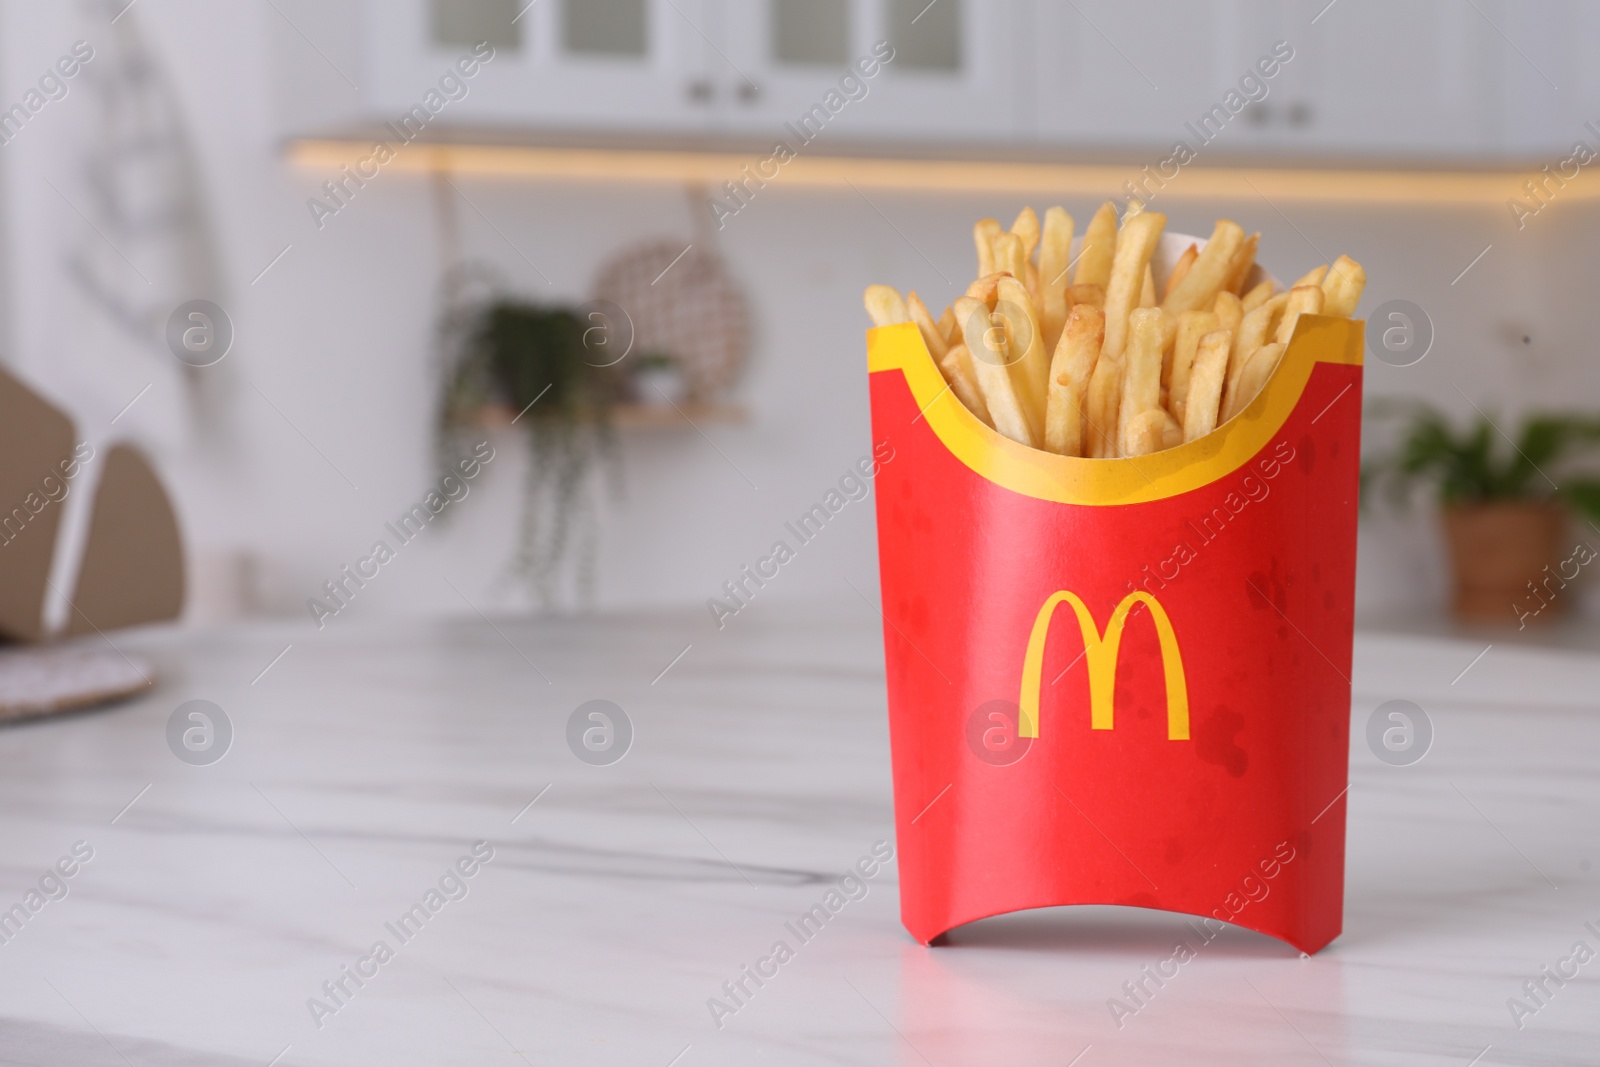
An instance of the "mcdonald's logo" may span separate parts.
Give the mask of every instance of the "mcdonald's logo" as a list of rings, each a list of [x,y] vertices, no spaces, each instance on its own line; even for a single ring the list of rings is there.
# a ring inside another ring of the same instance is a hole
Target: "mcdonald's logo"
[[[1069,591],[1058,591],[1046,599],[1035,620],[1025,655],[1019,700],[1018,737],[1038,738],[1044,649],[1056,608],[1065,601],[1075,610],[1083,640],[1088,671],[1092,730],[1113,730],[1116,671],[1122,636],[1129,612],[1136,603],[1145,604],[1156,628],[1163,662],[1167,700],[1169,741],[1190,739],[1187,685],[1177,638],[1167,613],[1153,595],[1140,589],[1125,596],[1115,608],[1102,636],[1083,600]]]

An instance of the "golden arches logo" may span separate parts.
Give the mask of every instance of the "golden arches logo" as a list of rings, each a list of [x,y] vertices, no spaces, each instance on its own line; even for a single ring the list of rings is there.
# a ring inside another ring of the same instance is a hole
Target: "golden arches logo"
[[[1142,590],[1130,593],[1118,603],[1102,635],[1086,605],[1076,594],[1060,590],[1046,599],[1035,620],[1025,655],[1019,700],[1018,737],[1038,738],[1044,649],[1056,608],[1064,602],[1071,604],[1080,626],[1088,669],[1092,729],[1112,730],[1113,726],[1116,671],[1122,636],[1129,612],[1136,603],[1145,604],[1156,628],[1163,662],[1168,710],[1168,740],[1188,740],[1190,736],[1187,685],[1177,638],[1167,613],[1154,596]]]

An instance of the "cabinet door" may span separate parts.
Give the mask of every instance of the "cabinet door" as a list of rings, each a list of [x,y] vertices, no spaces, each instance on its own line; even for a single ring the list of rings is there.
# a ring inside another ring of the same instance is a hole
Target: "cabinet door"
[[[1304,91],[1306,110],[1274,143],[1295,150],[1388,157],[1443,158],[1481,155],[1494,149],[1500,65],[1491,59],[1490,39],[1500,40],[1482,5],[1449,0],[1339,0],[1296,31],[1292,25],[1284,32],[1296,48],[1296,57],[1286,69],[1286,81]]]
[[[718,119],[728,131],[788,138],[785,123],[798,128],[802,116],[813,116],[803,133],[824,125],[821,111],[827,113],[828,140],[903,138],[909,141],[964,141],[1014,137],[1021,133],[1019,88],[1026,78],[1027,56],[1018,50],[1024,35],[1017,11],[1027,5],[1019,0],[717,0],[723,59]]]
[[[1600,37],[1600,5],[1588,0],[1507,0],[1484,11],[1494,18],[1497,30],[1488,45],[1495,64],[1502,72],[1501,112],[1497,117],[1497,139],[1503,152],[1531,163],[1530,172],[1547,163],[1556,173],[1574,177],[1582,157],[1575,157],[1574,149],[1580,142],[1592,152],[1600,150],[1600,135],[1590,125],[1600,129],[1600,67],[1593,54]],[[1559,188],[1553,181],[1542,179],[1548,192]]]
[[[365,7],[365,102],[373,118],[398,117],[423,99],[456,60],[471,53],[475,41],[487,41],[494,49],[494,58],[469,85],[466,97],[450,101],[440,113],[447,125],[523,125],[625,130],[632,129],[698,130],[711,124],[713,108],[704,80],[709,47],[697,26],[706,22],[703,0],[369,0]]]
[[[1483,14],[1458,0],[1337,0],[1308,4],[1286,0],[1204,0],[1179,5],[1158,0],[1075,0],[1067,5],[1040,0],[1035,126],[1044,140],[1165,151],[1181,140],[1201,157],[1318,156],[1413,158],[1480,155],[1494,145],[1496,74],[1485,65],[1484,34],[1493,32]]]
[[[1133,148],[1150,151],[1170,149],[1179,139],[1194,142],[1183,123],[1199,118],[1221,95],[1231,80],[1220,58],[1233,53],[1229,22],[1220,16],[1225,5],[1212,0],[1188,0],[1180,5],[1163,0],[1074,0],[1070,4],[1043,0],[1036,5],[1036,29],[1031,46],[1036,66],[1033,125],[1041,141],[1094,147]]]

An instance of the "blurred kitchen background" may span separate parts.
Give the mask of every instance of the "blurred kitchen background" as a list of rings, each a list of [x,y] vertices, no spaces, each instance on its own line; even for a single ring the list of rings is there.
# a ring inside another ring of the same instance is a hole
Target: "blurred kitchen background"
[[[1260,260],[1283,281],[1347,252],[1367,266],[1362,312],[1408,300],[1427,355],[1367,355],[1367,398],[1421,398],[1465,426],[1482,411],[1511,434],[1529,412],[1600,412],[1592,265],[1600,232],[1600,186],[1574,158],[1577,144],[1600,151],[1600,4],[1490,0],[1195,0],[987,0],[120,0],[40,4],[0,3],[0,107],[25,106],[4,130],[0,360],[67,413],[96,448],[127,439],[144,448],[172,495],[187,549],[188,622],[292,615],[436,484],[450,280],[541,303],[577,305],[613,289],[674,292],[698,317],[666,328],[680,347],[641,367],[666,372],[622,401],[582,475],[589,487],[547,499],[576,509],[559,590],[543,598],[516,570],[529,454],[510,410],[483,416],[496,457],[426,538],[349,605],[367,618],[543,607],[617,609],[705,603],[870,450],[861,289],[874,281],[918,290],[938,311],[972,276],[971,222],[1061,202],[1080,221],[1187,143],[1196,157],[1147,188],[1173,231],[1206,235],[1219,215],[1263,232]],[[1425,491],[1416,508],[1372,510],[1362,526],[1358,607],[1366,621],[1428,626],[1449,610],[1449,565],[1436,512]],[[876,583],[872,511],[847,508],[754,607],[851,598]],[[199,370],[175,358],[164,330],[174,308],[203,297],[223,309],[233,337],[225,359]],[[739,205],[722,184],[765,166],[780,138],[797,154]],[[81,40],[94,54],[34,111],[25,98]],[[808,144],[790,129],[817,104],[828,118]],[[881,41],[894,52],[870,77],[852,74]],[[1268,79],[1254,72],[1281,44],[1293,54]],[[68,542],[87,520],[75,511],[65,517]],[[1373,426],[1369,446],[1395,440]]]

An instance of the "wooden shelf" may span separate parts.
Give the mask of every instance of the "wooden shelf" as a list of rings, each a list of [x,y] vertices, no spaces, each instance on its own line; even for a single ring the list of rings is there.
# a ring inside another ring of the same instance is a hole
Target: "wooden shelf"
[[[747,412],[741,406],[722,404],[681,404],[677,407],[640,404],[626,404],[613,409],[613,423],[621,428],[667,428],[709,424],[743,424],[748,421]]]
[[[741,141],[704,138],[587,137],[456,130],[435,139],[419,138],[400,149],[386,167],[422,172],[558,180],[599,180],[702,183],[715,187],[752,160],[755,149]],[[870,144],[843,146],[829,154],[805,153],[783,167],[784,185],[895,190],[1006,192],[1048,192],[1058,195],[1120,195],[1125,181],[1139,176],[1139,164],[1101,154],[1045,152],[1023,146],[994,145],[982,150],[920,145],[891,150]],[[1161,197],[1279,199],[1338,202],[1503,204],[1508,196],[1519,195],[1526,173],[1510,160],[1487,166],[1442,161],[1434,167],[1410,167],[1377,161],[1367,165],[1333,166],[1310,161],[1298,166],[1274,160],[1238,158],[1223,164],[1192,165],[1160,192]],[[292,164],[332,171],[371,151],[374,136],[360,132],[291,138],[284,149]],[[1562,195],[1567,200],[1600,198],[1600,187],[1580,182]]]
[[[749,421],[746,409],[739,405],[710,403],[680,404],[676,406],[628,403],[615,406],[611,412],[612,425],[620,429],[656,429],[689,428],[711,424],[744,424]],[[512,425],[516,413],[509,408],[489,407],[481,410],[476,420],[476,425],[486,429],[503,429]]]

